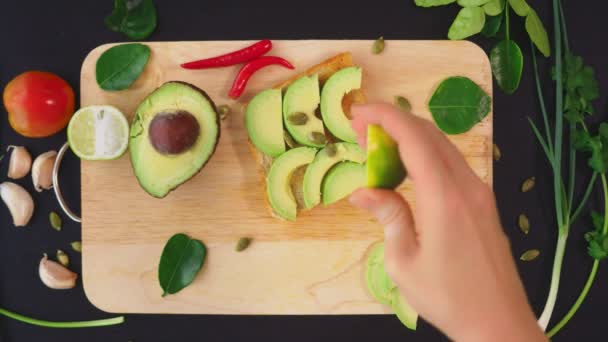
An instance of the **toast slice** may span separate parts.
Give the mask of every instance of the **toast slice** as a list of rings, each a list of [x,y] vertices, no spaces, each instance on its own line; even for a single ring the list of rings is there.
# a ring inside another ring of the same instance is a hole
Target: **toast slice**
[[[303,72],[295,75],[288,79],[274,86],[273,88],[285,90],[290,84],[301,77],[317,74],[318,76],[321,88],[329,77],[339,70],[347,67],[354,66],[351,53],[346,52],[337,55],[309,68]],[[266,177],[274,158],[268,156],[257,150],[253,144],[249,141],[250,150],[255,159],[258,166],[258,171],[263,180],[264,193],[266,193]],[[304,166],[295,171],[291,178],[291,188],[298,205],[298,210],[304,209],[304,204],[302,190],[303,177],[306,167]],[[360,88],[347,94],[343,99],[342,103],[345,114],[350,118],[350,108],[352,104],[359,103],[365,103],[366,101],[363,91]],[[266,204],[273,216],[278,217],[273,211],[265,195]],[[326,130],[326,135],[330,141],[337,140]]]

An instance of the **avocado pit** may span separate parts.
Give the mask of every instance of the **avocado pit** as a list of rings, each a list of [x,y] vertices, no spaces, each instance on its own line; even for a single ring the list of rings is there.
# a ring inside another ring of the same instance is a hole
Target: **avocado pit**
[[[197,119],[190,113],[184,110],[178,110],[176,111],[166,111],[156,114],[150,123],[149,128],[149,138],[150,142],[156,151],[165,155],[172,155],[184,153],[194,146],[200,134],[200,126]]]

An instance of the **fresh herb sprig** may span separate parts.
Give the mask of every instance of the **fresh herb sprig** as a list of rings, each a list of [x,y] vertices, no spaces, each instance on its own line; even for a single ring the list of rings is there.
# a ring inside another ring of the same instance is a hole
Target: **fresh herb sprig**
[[[605,211],[601,225],[597,213],[594,217],[595,231],[586,235],[589,245],[589,253],[595,259],[587,281],[579,296],[569,311],[547,334],[550,338],[564,327],[583,302],[595,278],[599,262],[603,257],[604,240],[608,230],[608,217],[608,187],[606,177],[608,166],[608,124],[601,124],[597,135],[591,135],[584,121],[586,115],[594,113],[592,102],[600,95],[592,68],[584,65],[582,58],[575,56],[571,53],[568,41],[566,24],[560,0],[553,0],[555,58],[554,77],[555,83],[555,114],[553,131],[549,125],[549,120],[544,98],[535,53],[533,59],[537,95],[539,100],[544,126],[544,135],[530,118],[530,124],[550,164],[553,174],[553,186],[558,233],[557,243],[553,266],[548,298],[539,320],[540,326],[545,330],[551,318],[558,294],[560,276],[567,239],[572,225],[585,207],[599,174],[602,183]],[[575,206],[574,198],[577,151],[590,153],[588,164],[593,171],[583,195]],[[564,147],[564,119],[566,120],[570,137],[568,145]],[[565,159],[568,163],[568,170],[563,172],[562,163]]]
[[[456,2],[462,7],[448,30],[448,39],[458,40],[467,38],[480,33],[486,37],[491,38],[497,37],[504,20],[504,39],[500,40],[490,52],[490,57],[493,74],[500,89],[509,94],[514,93],[518,87],[521,77],[523,65],[523,58],[520,47],[510,36],[510,15],[511,9],[519,16],[525,18],[525,29],[535,46],[545,57],[549,57],[551,53],[551,48],[547,32],[542,22],[533,8],[524,0],[415,0],[416,5],[422,7],[431,7],[447,5]]]

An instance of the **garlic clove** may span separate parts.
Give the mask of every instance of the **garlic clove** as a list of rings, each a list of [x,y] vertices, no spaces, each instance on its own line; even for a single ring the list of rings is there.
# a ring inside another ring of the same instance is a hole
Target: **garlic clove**
[[[52,182],[52,174],[57,152],[53,150],[51,150],[40,155],[34,160],[32,168],[32,178],[35,190],[38,192],[51,189],[53,185]]]
[[[10,156],[8,171],[8,177],[12,179],[18,179],[22,178],[27,175],[30,170],[32,163],[31,155],[24,146],[17,146],[11,145],[7,147],[7,152],[12,149],[11,158]]]
[[[34,203],[30,194],[21,186],[11,182],[4,182],[0,184],[0,197],[7,206],[12,217],[14,225],[17,227],[25,226],[30,220],[32,216],[34,208]]]
[[[45,253],[39,264],[39,275],[42,282],[48,287],[52,289],[69,289],[74,288],[78,275],[55,261],[49,260],[47,254]]]

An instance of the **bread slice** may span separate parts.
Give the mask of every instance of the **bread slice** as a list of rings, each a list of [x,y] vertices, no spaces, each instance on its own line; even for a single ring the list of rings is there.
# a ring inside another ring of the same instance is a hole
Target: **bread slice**
[[[297,74],[286,80],[274,86],[273,88],[284,90],[294,81],[302,77],[317,74],[321,88],[329,77],[339,70],[347,67],[354,66],[351,53],[345,52],[330,58],[312,67],[301,73]],[[264,193],[266,193],[266,177],[274,158],[268,156],[257,150],[253,144],[249,141],[250,150],[256,161],[260,175],[265,180],[262,182],[264,189]],[[291,178],[291,188],[297,203],[299,210],[304,208],[304,204],[302,190],[303,177],[306,167],[304,166],[295,171]],[[360,88],[347,94],[344,98],[342,103],[345,114],[350,118],[350,108],[352,104],[359,103],[365,103],[366,101],[363,91]],[[268,202],[267,197],[265,197],[267,206],[274,217],[276,216]],[[325,132],[330,141],[336,139],[331,136],[329,132]]]

